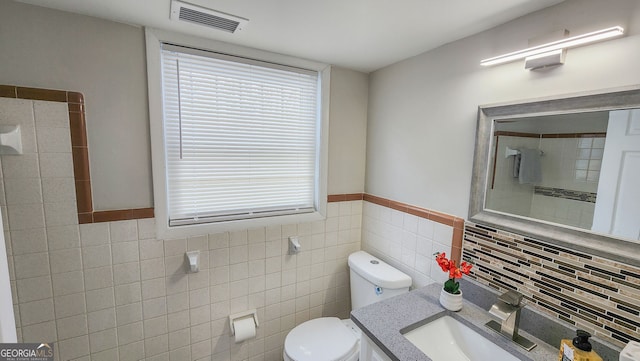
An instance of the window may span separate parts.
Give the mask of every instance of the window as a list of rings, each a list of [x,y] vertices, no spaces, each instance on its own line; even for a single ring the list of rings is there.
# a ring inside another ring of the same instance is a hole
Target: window
[[[578,144],[577,155],[575,163],[575,177],[576,181],[598,183],[605,142],[605,137],[586,137],[578,139]]]
[[[321,89],[322,72],[257,60],[242,56],[235,56],[161,43],[159,47],[161,80],[163,161],[161,166],[164,179],[164,198],[160,203],[156,189],[156,214],[164,217],[169,228],[174,227],[315,213],[326,196],[326,188],[321,185],[322,164]],[[153,149],[154,187],[157,187],[157,170],[156,149]],[[150,110],[153,128],[153,101],[150,93]],[[151,93],[153,84],[150,78],[149,88]],[[152,149],[155,142],[152,128]],[[157,209],[160,204],[164,205],[164,210]]]

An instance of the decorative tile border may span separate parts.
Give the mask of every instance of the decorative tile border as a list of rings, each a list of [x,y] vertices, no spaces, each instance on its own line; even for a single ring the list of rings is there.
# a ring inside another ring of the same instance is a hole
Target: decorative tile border
[[[495,131],[494,134],[496,136],[510,136],[517,137],[540,138],[606,138],[606,132],[586,133],[562,133],[552,134],[524,133],[520,132],[502,131]]]
[[[352,200],[360,199],[409,214],[453,227],[452,245],[451,252],[451,258],[459,262],[461,258],[462,250],[462,244],[464,224],[464,219],[436,211],[400,202],[395,201],[365,193],[362,194],[358,193],[357,194],[337,195],[329,196],[328,202],[338,201],[344,197],[349,198]]]
[[[596,202],[597,193],[580,191],[570,190],[550,187],[534,186],[534,194],[552,197],[572,200],[585,202],[592,203]]]
[[[348,201],[363,200],[365,194],[361,193],[354,193],[352,194],[340,194],[328,195],[327,200],[329,202],[339,202]]]
[[[154,214],[153,208],[104,211],[97,211],[93,210],[88,147],[86,128],[86,116],[83,95],[78,92],[22,87],[6,85],[0,85],[0,97],[21,99],[50,101],[67,103],[69,114],[70,128],[77,206],[79,224],[148,218],[152,218]]]
[[[530,305],[555,318],[569,323],[577,328],[586,329],[600,338],[622,347],[630,340],[640,341],[640,268],[588,254],[565,249],[545,242],[485,226],[467,222],[465,225],[463,258],[472,260],[475,265],[470,276],[479,282],[501,292],[511,289],[517,290],[525,295]]]

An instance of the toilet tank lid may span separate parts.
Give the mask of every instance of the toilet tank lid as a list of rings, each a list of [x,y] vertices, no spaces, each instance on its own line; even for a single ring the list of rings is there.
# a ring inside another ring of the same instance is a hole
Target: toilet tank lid
[[[411,287],[412,282],[411,277],[379,259],[371,255],[364,251],[358,251],[348,256],[348,264],[350,268],[362,277],[377,286],[389,289],[398,289]]]

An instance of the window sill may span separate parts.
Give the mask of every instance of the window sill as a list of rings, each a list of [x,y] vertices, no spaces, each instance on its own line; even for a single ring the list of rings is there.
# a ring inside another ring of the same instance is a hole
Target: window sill
[[[225,232],[231,232],[241,230],[290,224],[297,224],[322,220],[326,218],[326,202],[319,211],[308,213],[269,217],[209,223],[178,226],[169,227],[167,221],[160,221],[160,219],[168,219],[160,215],[156,218],[157,234],[158,239],[176,239],[195,236]]]

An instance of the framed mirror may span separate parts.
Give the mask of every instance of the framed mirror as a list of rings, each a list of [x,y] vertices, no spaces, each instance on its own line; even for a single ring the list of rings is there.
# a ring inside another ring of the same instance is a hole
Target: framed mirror
[[[514,103],[483,106],[479,107],[469,212],[469,220],[540,239],[571,249],[605,257],[640,266],[640,88],[627,88],[595,93],[572,95]]]

